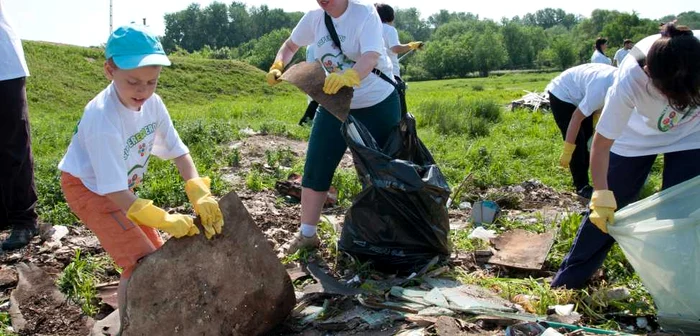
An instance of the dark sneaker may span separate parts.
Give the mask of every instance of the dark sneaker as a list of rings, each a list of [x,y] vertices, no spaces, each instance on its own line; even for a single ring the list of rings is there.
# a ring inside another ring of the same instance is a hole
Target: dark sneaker
[[[593,187],[589,185],[586,185],[586,186],[577,191],[577,195],[584,199],[588,201],[591,199],[593,191],[594,191]]]
[[[37,230],[28,228],[23,228],[19,229],[13,229],[12,233],[6,240],[2,242],[1,248],[5,251],[9,251],[19,249],[29,244],[33,237],[37,235]]]

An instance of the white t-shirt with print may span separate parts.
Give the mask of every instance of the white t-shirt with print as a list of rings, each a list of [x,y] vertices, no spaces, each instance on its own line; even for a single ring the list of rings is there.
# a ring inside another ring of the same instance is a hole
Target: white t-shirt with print
[[[139,111],[128,110],[119,100],[113,83],[111,84],[87,105],[70,143],[67,152],[60,162],[58,168],[80,179],[89,190],[100,195],[132,189],[139,185],[142,181],[152,154],[162,159],[169,160],[189,153],[189,149],[183,143],[174,127],[168,112],[160,97],[156,93],[145,102]]]
[[[3,0],[0,0],[0,81],[8,80],[23,77],[29,76],[29,71],[27,66],[21,41],[14,31],[6,15],[3,5]]]
[[[595,63],[589,63],[569,68],[551,81],[545,90],[550,92],[559,99],[574,105],[578,107],[585,116],[590,116],[597,110],[603,107],[607,90],[609,89],[613,82],[617,68],[610,65]]]
[[[400,66],[398,58],[398,54],[393,52],[391,49],[392,47],[400,45],[398,33],[394,26],[384,23],[383,24],[383,37],[385,45],[387,55],[391,61],[394,75],[400,77]]]
[[[297,45],[304,45],[315,44],[314,58],[321,60],[327,71],[332,72],[342,72],[353,67],[362,54],[369,52],[376,52],[380,54],[379,60],[376,68],[386,74],[392,74],[392,68],[385,51],[384,42],[382,36],[382,24],[373,4],[363,4],[350,0],[346,10],[339,18],[332,18],[335,28],[341,42],[342,52],[334,46],[332,39],[324,23],[324,11],[320,8],[309,12],[304,15],[292,32],[291,41]],[[361,81],[359,88],[355,88],[351,104],[351,109],[371,107],[385,100],[394,90],[393,86],[375,74],[371,73]]]
[[[605,55],[597,50],[595,50],[591,58],[591,63],[600,63],[610,65],[612,65],[612,61]]]
[[[615,63],[619,66],[622,62],[629,52],[630,51],[624,48],[620,48],[615,54],[614,56],[614,60],[618,63]]]
[[[613,85],[609,90],[604,109],[596,129],[604,137],[615,140],[611,150],[618,155],[632,157],[696,149],[700,149],[700,108],[688,109],[684,111],[676,111],[669,104],[668,99],[655,88],[647,75],[639,65],[634,55],[636,47],[642,54],[646,55],[650,47],[661,35],[657,34],[646,38],[636,44],[631,53],[624,59]],[[695,30],[694,34],[696,38],[700,35],[700,30]]]

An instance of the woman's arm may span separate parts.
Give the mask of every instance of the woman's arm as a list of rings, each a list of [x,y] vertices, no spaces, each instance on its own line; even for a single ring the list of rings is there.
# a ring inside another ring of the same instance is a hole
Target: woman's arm
[[[300,47],[290,40],[292,38],[288,38],[282,45],[279,50],[275,58],[275,62],[282,61],[282,65],[288,64],[292,59]]]
[[[358,73],[360,79],[363,79],[377,66],[380,54],[377,52],[365,52],[360,58],[352,68]]]
[[[582,122],[586,117],[578,107],[574,112],[568,126],[567,131],[565,138],[566,143],[575,144],[577,135],[578,135],[580,128]]]
[[[591,151],[591,156],[590,160],[591,172],[593,182],[594,190],[608,190],[608,184],[607,177],[609,165],[610,150],[614,142],[614,140],[606,138],[598,133],[595,133]]]

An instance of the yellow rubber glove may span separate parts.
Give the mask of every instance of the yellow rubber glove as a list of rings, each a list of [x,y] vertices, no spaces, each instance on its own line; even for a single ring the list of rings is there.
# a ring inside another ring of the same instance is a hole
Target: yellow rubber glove
[[[412,42],[409,42],[408,45],[411,49],[411,50],[415,50],[420,49],[423,47],[424,43],[421,41],[416,41]]]
[[[185,185],[185,190],[190,202],[201,219],[201,223],[204,229],[206,238],[209,239],[216,234],[220,234],[224,223],[222,214],[217,201],[211,196],[210,187],[211,182],[209,177],[200,177],[188,180]]]
[[[266,76],[266,81],[267,79],[268,84],[272,86],[277,84],[280,82],[279,77],[283,76],[282,75],[282,71],[284,70],[284,65],[282,61],[279,60],[274,62]]]
[[[346,86],[351,87],[355,87],[360,85],[360,81],[359,74],[353,69],[349,69],[342,73],[331,73],[326,77],[323,89],[324,93],[329,94],[334,94],[338,92],[342,87]]]
[[[572,155],[576,147],[576,145],[564,141],[563,146],[562,152],[560,156],[560,166],[563,168],[569,168],[570,162],[572,158]]]
[[[608,222],[610,225],[614,224],[614,213],[617,207],[616,201],[613,192],[609,190],[597,190],[593,192],[590,205],[591,213],[589,217],[592,223],[604,233],[608,233],[607,226]]]
[[[600,118],[601,114],[600,112],[597,112],[593,114],[592,119],[593,128],[595,129],[596,126]]]
[[[130,220],[140,225],[146,226],[162,230],[172,235],[173,237],[178,238],[185,236],[191,236],[200,233],[198,229],[193,222],[193,218],[189,216],[180,214],[169,214],[164,210],[153,205],[153,201],[144,199],[137,199],[131,206],[128,211],[127,216]]]

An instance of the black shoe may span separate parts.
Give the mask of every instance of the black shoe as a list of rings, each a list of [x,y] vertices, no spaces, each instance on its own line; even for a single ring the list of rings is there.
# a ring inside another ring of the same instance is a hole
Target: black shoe
[[[19,249],[29,244],[33,237],[37,235],[38,230],[30,228],[22,228],[18,229],[14,229],[9,237],[4,241],[2,243],[1,247],[3,251],[9,251]]]
[[[587,185],[585,186],[576,192],[578,196],[585,199],[586,200],[590,200],[592,196],[592,194],[594,190],[590,185]]]

